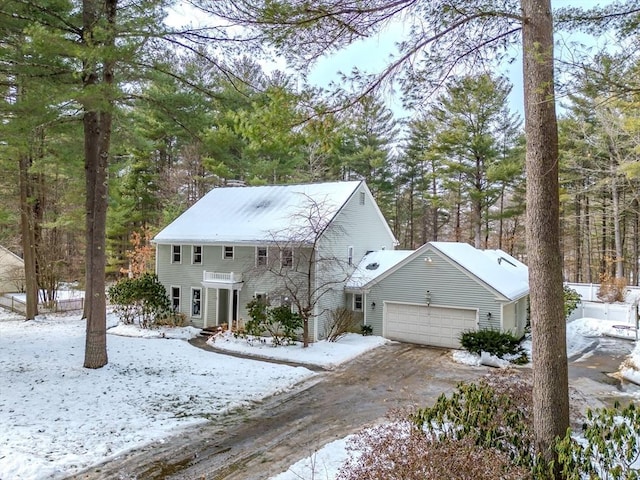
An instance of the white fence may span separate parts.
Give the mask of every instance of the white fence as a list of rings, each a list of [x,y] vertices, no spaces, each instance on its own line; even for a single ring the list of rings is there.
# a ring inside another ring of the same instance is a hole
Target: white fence
[[[46,306],[41,303],[37,306],[40,313],[53,312],[62,312],[80,310],[84,310],[84,298],[80,297],[55,300],[51,306]],[[17,313],[26,314],[26,302],[20,298],[12,295],[8,295],[4,296],[0,296],[0,305]]]
[[[597,296],[598,292],[600,288],[600,284],[565,283],[565,285],[571,288],[579,293],[583,301],[589,301],[596,302],[600,301]],[[636,303],[640,296],[640,287],[636,286],[629,286],[624,289],[626,290],[625,303],[631,304]]]
[[[579,293],[583,300],[569,317],[569,321],[585,317],[618,322],[622,324],[635,324],[636,320],[636,306],[640,297],[640,287],[626,287],[627,293],[624,303],[605,303],[597,299],[600,284],[585,284],[567,283],[566,285]]]

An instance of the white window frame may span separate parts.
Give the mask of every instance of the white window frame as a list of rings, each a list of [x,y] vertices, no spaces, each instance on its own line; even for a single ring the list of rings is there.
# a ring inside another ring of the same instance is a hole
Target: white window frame
[[[191,317],[198,318],[202,318],[202,288],[198,287],[191,287],[191,302],[190,306],[191,310],[190,311]],[[194,314],[196,303],[198,306],[198,312]],[[198,295],[196,299],[196,291]]]
[[[283,248],[280,253],[281,267],[284,268],[292,268],[294,264],[294,253],[292,248],[286,247],[288,248]],[[286,265],[285,263],[285,258],[289,259]],[[285,253],[289,253],[286,256]]]
[[[362,293],[354,293],[353,296],[353,300],[352,307],[353,311],[363,311],[364,301],[364,297]],[[359,297],[359,301],[358,303],[358,299]],[[358,308],[358,304],[359,302],[359,306]]]
[[[366,197],[365,192],[360,192],[359,195],[359,204],[361,205],[365,205],[365,199]]]
[[[266,266],[268,263],[268,247],[256,247],[256,266]],[[264,250],[265,254],[264,256],[260,256],[259,254],[260,250]],[[264,262],[264,263],[259,262],[262,258]]]
[[[222,247],[222,258],[225,260],[233,260],[235,256],[235,247],[233,246],[228,246],[228,245]],[[228,249],[230,249],[230,252],[231,256],[227,256]]]
[[[193,245],[192,248],[192,264],[197,265],[201,265],[203,262],[203,246],[201,245]],[[199,261],[196,261],[196,256],[199,255]],[[200,249],[199,253],[196,253],[196,248]]]
[[[347,262],[349,266],[353,265],[354,246],[350,246],[348,247],[347,258]]]
[[[181,264],[182,262],[182,245],[177,245],[173,244],[175,245],[171,245],[171,263],[177,264]],[[176,258],[176,253],[177,255],[177,261]],[[177,247],[177,252],[176,250]]]
[[[181,290],[182,290],[180,286],[172,285],[169,290],[170,292],[171,308],[176,312],[180,312],[181,306]],[[174,294],[174,290],[178,290],[178,293],[177,297]],[[175,301],[177,299],[177,307],[176,309]]]

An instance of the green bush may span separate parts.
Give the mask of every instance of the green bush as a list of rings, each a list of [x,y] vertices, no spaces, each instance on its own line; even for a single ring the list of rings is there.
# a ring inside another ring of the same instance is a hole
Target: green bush
[[[298,313],[292,312],[290,306],[284,305],[276,307],[271,307],[264,301],[260,299],[254,299],[246,305],[250,319],[245,326],[245,333],[254,336],[260,336],[266,334],[271,337],[275,345],[286,345],[294,343],[296,339],[297,333],[303,326],[303,321],[301,317]]]
[[[139,323],[144,328],[148,328],[154,325],[157,318],[162,318],[165,323],[168,316],[172,315],[170,302],[165,288],[159,281],[155,274],[146,273],[137,278],[124,278],[108,289],[108,296],[110,301],[114,306],[115,313],[127,324]]]
[[[577,307],[581,301],[581,297],[579,293],[575,290],[567,286],[563,286],[564,306],[564,310],[565,318],[566,320]]]
[[[462,384],[449,396],[442,394],[433,406],[416,410],[409,418],[420,431],[425,431],[428,438],[437,438],[439,442],[447,440],[455,441],[465,439],[469,439],[475,444],[483,448],[494,449],[507,453],[512,464],[530,469],[536,464],[532,418],[532,392],[530,383],[519,380],[517,373],[506,372],[493,375],[476,383]]]
[[[637,466],[640,458],[640,410],[632,403],[625,408],[620,408],[617,404],[612,408],[604,408],[587,411],[587,418],[582,429],[582,435],[584,441],[573,438],[570,431],[557,443],[558,460],[563,470],[563,477],[567,480],[579,480],[583,478],[596,478],[604,480],[628,480],[640,478],[640,471]]]
[[[508,332],[502,332],[492,329],[485,329],[477,331],[468,331],[463,333],[460,340],[462,347],[472,353],[481,354],[481,352],[486,352],[501,358],[507,355],[518,355],[522,356],[524,353],[520,345],[520,340]]]
[[[361,328],[361,332],[363,336],[371,335],[373,331],[373,327],[370,325],[362,325]]]

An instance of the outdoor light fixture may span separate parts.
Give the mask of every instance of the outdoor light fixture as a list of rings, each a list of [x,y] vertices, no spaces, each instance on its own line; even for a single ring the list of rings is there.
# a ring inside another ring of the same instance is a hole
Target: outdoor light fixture
[[[377,303],[373,302],[371,304],[371,309],[374,310],[375,310],[376,304]]]
[[[427,306],[429,306],[431,302],[431,293],[428,289],[425,295],[425,299],[426,299]]]
[[[425,257],[425,263],[429,264],[432,263],[432,258],[430,256],[426,256],[428,257]]]
[[[492,317],[492,313],[490,312],[488,312],[487,315],[487,320],[490,321],[491,321]]]

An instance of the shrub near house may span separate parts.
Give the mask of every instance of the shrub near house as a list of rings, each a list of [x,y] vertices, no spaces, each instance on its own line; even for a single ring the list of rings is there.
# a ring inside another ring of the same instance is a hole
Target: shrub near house
[[[125,278],[109,288],[108,293],[109,300],[114,306],[114,310],[125,324],[138,324],[144,328],[149,328],[160,323],[174,325],[182,325],[183,321],[180,316],[171,311],[171,304],[164,287],[158,280],[156,275],[149,273],[145,273],[137,278]]]

